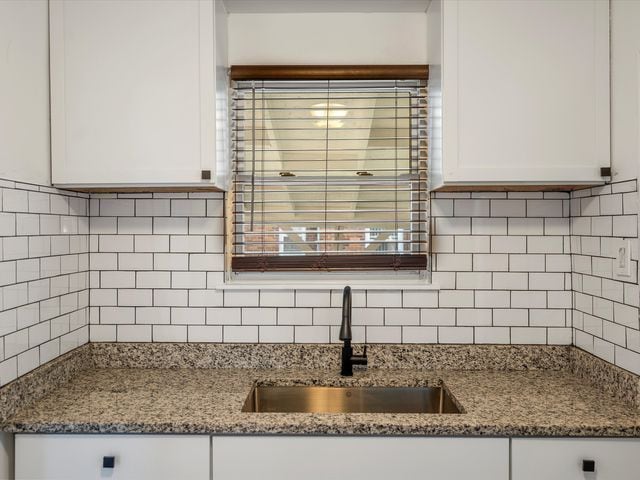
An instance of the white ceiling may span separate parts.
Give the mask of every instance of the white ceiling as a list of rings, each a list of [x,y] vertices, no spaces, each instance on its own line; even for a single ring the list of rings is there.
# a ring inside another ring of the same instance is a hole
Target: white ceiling
[[[383,12],[425,12],[431,0],[223,0],[229,13],[303,13],[342,12],[366,13]]]

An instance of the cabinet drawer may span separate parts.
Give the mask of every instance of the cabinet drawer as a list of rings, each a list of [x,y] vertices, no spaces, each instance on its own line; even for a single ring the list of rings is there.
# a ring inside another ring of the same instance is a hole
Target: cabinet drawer
[[[132,435],[43,435],[17,434],[15,440],[15,456],[16,480],[28,480],[41,479],[88,480],[106,478],[113,480],[173,480],[177,479],[192,480],[209,480],[209,450],[210,442],[208,436]],[[103,468],[103,457],[114,457],[113,469]]]
[[[370,437],[272,437],[213,437],[213,452],[212,456],[213,476],[214,480],[241,480],[254,478],[262,480],[302,479],[309,480],[325,480],[343,478],[353,480],[426,479],[451,480],[507,480],[509,476],[509,439]]]
[[[586,480],[638,480],[640,473],[640,439],[543,439],[513,439],[512,444],[512,480]],[[583,460],[594,461],[594,472],[583,472]]]

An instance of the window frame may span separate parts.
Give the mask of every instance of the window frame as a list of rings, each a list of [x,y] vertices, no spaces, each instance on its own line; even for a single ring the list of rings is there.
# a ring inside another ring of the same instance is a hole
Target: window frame
[[[300,262],[301,255],[281,255],[248,257],[234,256],[233,249],[234,225],[233,220],[233,191],[226,196],[225,269],[225,281],[229,283],[247,280],[252,282],[265,280],[278,282],[294,279],[311,279],[323,281],[331,281],[335,279],[363,279],[387,282],[390,276],[409,282],[417,280],[422,284],[426,281],[430,281],[430,251],[418,254],[326,255],[304,255],[306,263],[311,264],[303,269],[293,265]],[[390,65],[368,66],[233,66],[230,70],[231,81],[244,80],[410,80],[415,79],[428,81],[428,65]],[[428,214],[425,223],[427,241],[430,248],[430,229],[431,219]],[[429,202],[429,190],[425,189],[425,201]]]

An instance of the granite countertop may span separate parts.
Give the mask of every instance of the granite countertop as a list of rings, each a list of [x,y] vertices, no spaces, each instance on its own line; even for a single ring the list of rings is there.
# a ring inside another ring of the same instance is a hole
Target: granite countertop
[[[335,370],[223,368],[188,368],[166,369],[142,368],[90,368],[82,370],[29,406],[18,410],[4,422],[3,430],[15,432],[70,433],[186,433],[231,434],[412,435],[531,436],[585,436],[640,437],[640,416],[636,410],[602,390],[585,382],[569,371],[530,370],[520,371],[481,371],[398,369],[372,369],[357,372],[353,378],[341,378]],[[255,382],[273,385],[305,384],[383,386],[416,386],[437,385],[441,380],[466,412],[461,414],[334,414],[241,413],[242,405]]]

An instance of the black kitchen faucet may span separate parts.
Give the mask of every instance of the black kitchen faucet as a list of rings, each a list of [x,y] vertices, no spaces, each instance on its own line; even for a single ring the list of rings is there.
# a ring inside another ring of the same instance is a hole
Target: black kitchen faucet
[[[367,349],[366,344],[362,355],[353,355],[353,350],[351,344],[352,337],[351,320],[352,305],[351,288],[347,285],[343,291],[342,316],[342,320],[339,337],[344,343],[342,348],[341,365],[341,376],[353,376],[353,365],[367,365]]]

